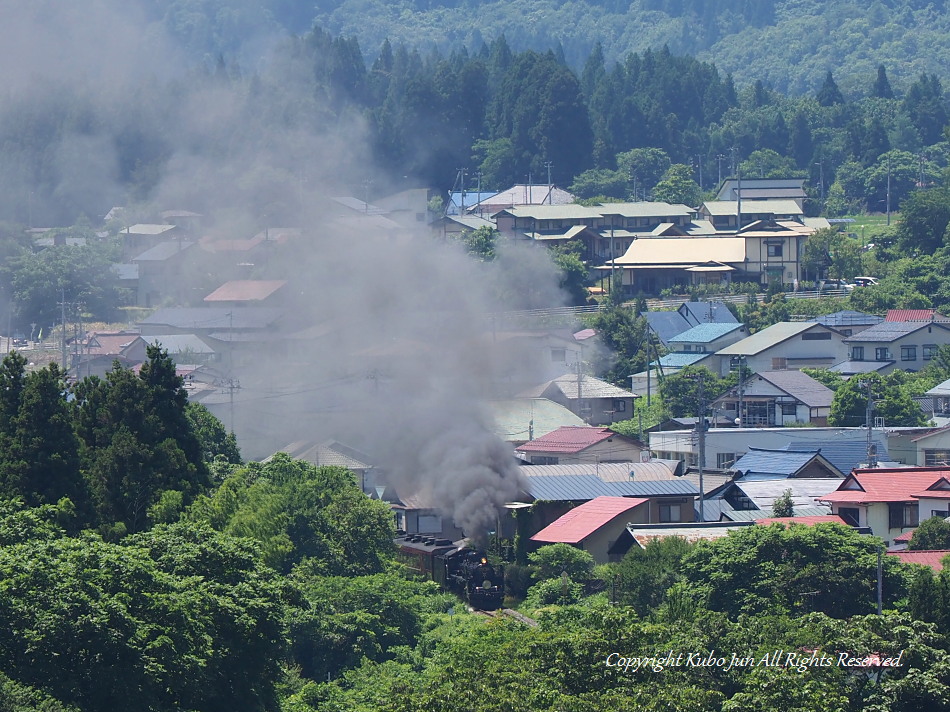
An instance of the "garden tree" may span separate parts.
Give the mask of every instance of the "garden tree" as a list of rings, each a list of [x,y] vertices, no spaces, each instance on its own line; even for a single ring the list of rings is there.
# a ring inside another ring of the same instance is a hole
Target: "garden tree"
[[[628,192],[628,175],[619,170],[597,169],[590,169],[576,176],[573,183],[567,189],[578,198],[584,199],[599,196],[612,196],[616,202],[622,202],[626,199]]]
[[[0,621],[10,638],[0,654],[0,666],[10,678],[87,712],[123,709],[181,709],[216,712],[232,709],[273,709],[283,641],[281,626],[281,588],[272,571],[260,565],[248,543],[222,537],[212,531],[179,526],[160,528],[118,544],[108,544],[93,536],[26,541],[0,548],[0,583],[6,592]]]
[[[801,262],[806,275],[815,279],[832,278],[845,279],[860,275],[862,271],[862,247],[859,240],[847,236],[834,228],[830,227],[817,230],[806,238],[802,249]]]
[[[631,184],[631,189],[636,189],[637,194],[643,195],[648,187],[656,185],[661,179],[666,170],[671,167],[672,163],[666,152],[658,148],[634,148],[617,154],[615,158],[618,172],[622,173]],[[636,195],[632,196],[636,199]]]
[[[665,601],[667,591],[676,583],[683,580],[682,560],[693,546],[682,537],[658,537],[650,540],[645,548],[635,545],[631,547],[621,562],[615,565],[613,573],[615,577],[614,584],[617,590],[617,602],[633,608],[639,616],[646,618],[658,610]]]
[[[908,550],[950,550],[950,523],[943,518],[934,516],[927,519],[920,523],[908,544]]]
[[[459,239],[469,254],[476,259],[483,262],[489,262],[494,260],[496,256],[497,245],[500,235],[498,231],[488,226],[482,226],[476,229],[463,232]]]
[[[200,444],[203,459],[209,463],[220,457],[230,464],[240,464],[242,460],[236,438],[233,432],[228,433],[222,422],[209,411],[206,406],[199,403],[189,401],[185,407],[185,412],[192,429]]]
[[[823,84],[816,96],[817,101],[821,106],[828,107],[840,104],[844,104],[844,98],[835,82],[830,69],[827,73]]]
[[[628,419],[611,423],[610,429],[622,435],[643,439],[646,430],[655,426],[664,421],[668,416],[663,401],[658,397],[651,397],[651,403],[647,405],[645,394],[634,401],[632,417]]]
[[[783,491],[782,496],[775,499],[773,503],[771,516],[777,518],[792,517],[794,513],[794,504],[792,496],[792,491],[790,488]]]
[[[80,444],[80,456],[84,476],[91,491],[98,521],[103,526],[119,524],[130,532],[146,528],[148,510],[169,490],[180,492],[185,505],[210,486],[210,478],[207,466],[202,457],[202,447],[186,413],[187,395],[168,353],[153,345],[147,348],[148,359],[137,375],[116,365],[102,380],[96,377],[86,378],[74,387],[74,421]]]
[[[857,427],[865,425],[868,399],[868,383],[872,402],[871,417],[882,417],[888,426],[911,427],[927,425],[928,419],[911,395],[920,390],[920,384],[916,384],[901,371],[895,370],[886,376],[870,373],[848,380],[836,390],[832,403],[828,421],[830,425],[845,427]]]
[[[847,380],[840,373],[832,371],[828,369],[818,368],[802,368],[802,372],[814,379],[831,390],[836,392]]]
[[[930,567],[920,567],[914,573],[908,588],[908,608],[911,615],[920,620],[934,624],[939,631],[945,635],[950,631],[950,577],[943,570],[935,574]]]
[[[820,524],[813,526],[777,524],[744,528],[713,542],[702,542],[683,559],[686,578],[695,593],[703,598],[711,609],[734,615],[760,613],[769,610],[800,614],[816,610],[838,618],[874,612],[876,604],[877,553],[881,546],[881,541],[857,533],[851,528],[835,524]],[[890,605],[905,594],[905,586],[900,562],[884,557],[884,587],[885,605]]]
[[[594,316],[589,322],[591,327],[597,331],[604,345],[613,356],[612,360],[596,364],[595,372],[603,378],[622,387],[629,386],[629,375],[645,370],[650,359],[649,348],[648,326],[645,318],[637,316],[636,312],[618,302],[611,301],[607,308]],[[620,295],[619,290],[611,290],[611,295]]]
[[[733,380],[721,378],[704,366],[687,366],[675,374],[666,377],[661,381],[659,390],[663,401],[671,417],[698,417],[700,377],[702,378],[704,397],[707,404],[722,394],[733,384]]]
[[[682,164],[673,164],[664,174],[660,181],[653,187],[652,194],[653,200],[658,202],[679,203],[689,206],[698,206],[701,201],[701,189],[692,176],[693,172],[690,166]]]
[[[544,545],[528,556],[529,562],[538,569],[538,579],[548,579],[560,577],[565,571],[572,581],[585,581],[591,578],[594,569],[595,561],[591,554],[568,544],[562,543]]]
[[[437,585],[430,581],[411,581],[395,574],[349,577],[325,577],[312,574],[309,561],[296,568],[291,578],[302,597],[301,604],[288,609],[286,621],[293,663],[300,667],[301,674],[313,681],[339,677],[344,670],[358,667],[365,660],[377,662],[393,659],[398,653],[416,645],[428,615],[445,611],[457,599],[447,594],[439,594]]]
[[[581,305],[585,304],[589,295],[587,288],[591,282],[588,268],[581,258],[583,246],[579,241],[569,241],[565,244],[550,248],[551,259],[560,272],[559,287],[568,294],[573,305]]]
[[[937,249],[946,245],[947,226],[950,222],[950,191],[945,186],[912,192],[902,205],[901,214],[897,227],[898,247],[908,255],[931,254]]]
[[[311,571],[325,575],[366,575],[380,572],[391,558],[394,529],[390,510],[383,502],[367,498],[356,483],[353,473],[338,467],[317,467],[279,452],[266,463],[250,463],[233,471],[213,494],[200,496],[184,515],[188,521],[204,522],[229,535],[250,538],[258,542],[267,564],[285,572],[301,561],[308,560]]]
[[[33,322],[47,328],[60,320],[60,301],[83,303],[85,310],[103,320],[113,320],[117,307],[123,303],[123,296],[110,265],[118,260],[117,245],[95,237],[90,229],[85,246],[55,245],[38,252],[26,249],[6,261],[0,269],[0,278],[12,293],[18,321],[22,324]]]
[[[740,164],[741,175],[750,177],[763,178],[785,178],[794,177],[803,173],[796,168],[794,159],[781,155],[773,149],[767,148],[754,151]]]

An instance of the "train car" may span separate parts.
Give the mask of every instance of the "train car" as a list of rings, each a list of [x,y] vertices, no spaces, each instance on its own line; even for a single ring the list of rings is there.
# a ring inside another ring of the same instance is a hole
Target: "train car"
[[[491,565],[483,554],[445,539],[400,533],[395,540],[400,558],[407,566],[421,575],[438,583],[444,589],[462,597],[474,608],[481,610],[496,610],[504,604],[504,567]]]

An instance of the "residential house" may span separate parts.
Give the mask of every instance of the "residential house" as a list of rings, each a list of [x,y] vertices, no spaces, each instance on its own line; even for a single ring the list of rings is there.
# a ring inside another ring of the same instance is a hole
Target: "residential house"
[[[153,224],[141,223],[128,226],[120,231],[119,236],[122,246],[122,253],[125,258],[142,253],[171,238],[176,238],[180,239],[183,234],[175,225],[167,224]]]
[[[887,373],[897,368],[908,371],[916,371],[924,367],[934,356],[941,345],[950,344],[950,323],[944,323],[925,321],[883,321],[843,340],[849,349],[848,360],[852,365],[872,361],[879,365],[876,372]],[[857,374],[863,371],[840,367],[835,370],[848,375],[851,369]]]
[[[163,308],[156,311],[138,323],[143,337],[148,338],[152,335],[193,333],[227,341],[229,334],[233,336],[235,341],[241,341],[243,337],[258,334],[267,334],[272,335],[277,332],[278,326],[285,313],[282,309],[263,307],[249,307],[241,309],[233,309],[225,307],[199,307],[195,308]]]
[[[493,191],[484,192],[470,191],[454,191],[449,193],[449,197],[445,209],[445,216],[464,216],[471,213],[478,212],[481,205],[481,213],[490,210],[488,200],[498,194]]]
[[[803,221],[804,211],[801,205],[793,199],[774,199],[747,201],[743,199],[741,205],[742,210],[741,223],[737,219],[740,204],[736,199],[726,200],[707,201],[698,209],[699,217],[709,221],[717,232],[735,232],[741,227],[760,221]]]
[[[693,520],[693,503],[699,491],[692,483],[682,478],[670,480],[642,481],[605,481],[595,475],[552,475],[526,476],[527,489],[523,494],[523,501],[534,504],[524,516],[519,516],[519,525],[525,533],[532,534],[541,530],[578,505],[601,496],[639,498],[648,500],[638,512],[642,522],[687,522]]]
[[[773,478],[760,480],[734,480],[709,496],[705,502],[706,512],[705,521],[740,521],[755,520],[771,516],[775,501],[782,498],[790,489],[794,516],[821,516],[831,514],[830,508],[821,502],[821,498],[840,481],[840,478]]]
[[[739,180],[731,178],[723,180],[716,195],[716,201],[735,201],[741,196],[742,202],[768,200],[793,200],[802,211],[807,194],[804,189],[805,179],[797,178],[778,179],[774,178],[743,178]]]
[[[495,229],[495,224],[489,220],[476,215],[446,215],[436,219],[431,224],[434,236],[444,241],[453,241],[460,240],[467,234],[484,227],[493,230]]]
[[[152,307],[164,300],[172,300],[179,303],[184,302],[188,297],[182,277],[182,269],[186,262],[187,251],[196,243],[184,241],[168,241],[157,244],[134,257],[131,262],[138,265],[139,272],[137,302],[139,306]]]
[[[509,188],[494,194],[479,201],[470,211],[483,217],[495,215],[502,210],[519,206],[561,206],[573,204],[576,197],[570,193],[553,185],[545,184],[515,184]]]
[[[585,502],[570,510],[529,538],[537,546],[554,543],[567,543],[591,554],[598,565],[621,560],[629,547],[629,542],[624,546],[617,546],[629,523],[641,523],[649,520],[649,500],[645,498],[636,498],[601,496]]]
[[[939,574],[944,568],[943,562],[950,554],[950,550],[918,550],[912,551],[906,550],[892,551],[886,552],[890,555],[894,556],[906,564],[915,564],[929,567]]]
[[[833,313],[812,318],[808,320],[819,323],[836,330],[846,337],[851,336],[883,321],[882,317],[863,313],[853,310],[841,310]]]
[[[499,363],[505,364],[508,371],[499,375],[509,385],[511,396],[531,385],[556,380],[570,372],[576,372],[579,364],[585,360],[585,343],[577,340],[570,331],[536,330],[508,331],[497,330],[481,334],[482,343],[478,348],[497,355]],[[550,397],[537,390],[537,393],[523,394],[518,397]],[[569,404],[562,398],[552,398],[565,405]]]
[[[264,306],[270,307],[279,306],[281,302],[280,298],[286,284],[286,280],[233,280],[225,283],[204,297],[204,302],[214,306],[231,307]]]
[[[914,447],[915,455],[914,464],[920,467],[950,467],[950,427],[945,426],[940,428],[919,434],[911,438]]]
[[[677,352],[690,353],[715,353],[726,347],[739,341],[748,336],[748,331],[744,324],[736,323],[703,323],[677,335],[669,340],[669,346]]]
[[[842,473],[848,473],[854,468],[867,463],[867,430],[863,428],[844,428],[822,427],[796,428],[777,427],[769,428],[732,428],[709,428],[705,433],[705,468],[724,469],[736,461],[752,447],[764,449],[782,449],[813,452],[818,451]],[[689,467],[698,465],[698,439],[695,429],[656,431],[649,433],[650,450],[655,458],[683,460]],[[888,436],[881,429],[873,429],[872,440],[877,449],[879,461],[888,461]]]
[[[703,541],[711,541],[728,536],[732,532],[755,524],[752,520],[744,522],[695,522],[688,524],[632,524],[627,527],[627,532],[630,537],[631,543],[645,549],[651,541],[672,537],[676,537],[691,543]],[[623,546],[624,542],[618,542],[617,547]]]
[[[769,479],[814,479],[827,478],[842,479],[843,475],[820,451],[806,451],[774,450],[758,448],[751,449],[727,468],[743,481]]]
[[[930,308],[922,309],[888,309],[884,318],[885,321],[902,322],[909,321],[950,322],[950,318],[938,313],[936,309]]]
[[[196,236],[200,234],[204,217],[202,214],[182,209],[174,209],[161,212],[161,217],[164,222],[168,224],[173,225],[184,234],[190,236]]]
[[[343,467],[353,473],[359,482],[363,492],[381,498],[385,488],[385,482],[377,472],[368,454],[332,439],[323,441],[309,440],[297,441],[290,443],[279,451],[290,455],[293,459],[306,461],[318,467],[329,466]],[[270,462],[272,455],[262,461]]]
[[[843,336],[835,330],[814,322],[779,322],[725,348],[716,353],[720,360],[720,374],[724,376],[742,364],[755,373],[778,370],[798,370],[805,367],[826,368],[845,360],[846,349]]]
[[[619,388],[607,382],[585,374],[567,373],[552,380],[522,392],[517,396],[523,398],[547,398],[566,407],[592,425],[603,425],[632,417],[634,400],[637,396],[630,391]]]
[[[565,426],[516,447],[516,454],[523,457],[529,462],[536,465],[550,465],[584,463],[639,461],[642,452],[646,451],[646,445],[640,441],[615,433],[608,428],[584,426]]]
[[[386,216],[410,230],[424,225],[428,222],[429,212],[429,202],[433,192],[426,188],[410,188],[387,196],[378,198],[375,202],[378,207],[386,211]]]
[[[932,415],[935,417],[946,418],[950,418],[950,378],[940,383],[925,393],[928,397],[932,398]]]
[[[141,339],[139,333],[132,331],[94,331],[88,333],[85,338],[76,344],[77,348],[70,358],[70,374],[77,379],[93,375],[102,378],[118,362],[122,367],[129,368],[144,360],[144,348],[137,353],[130,353],[130,347]]]
[[[920,521],[935,516],[948,517],[950,513],[950,471],[945,467],[896,469],[880,468],[855,470],[837,488],[821,497],[822,501],[830,505],[833,513],[839,515],[850,524],[869,527],[874,535],[882,538],[889,546],[895,537],[916,527]]]
[[[719,324],[739,324],[738,320],[725,303],[720,301],[710,301],[708,302],[686,302],[680,305],[676,310],[666,311],[647,311],[639,314],[646,319],[650,329],[665,347],[670,347],[670,340],[694,327],[704,324],[714,323]]]
[[[834,395],[833,391],[801,371],[763,371],[753,375],[712,402],[712,413],[722,413],[743,427],[763,426],[768,427],[806,423],[821,426],[827,425],[827,420]]]

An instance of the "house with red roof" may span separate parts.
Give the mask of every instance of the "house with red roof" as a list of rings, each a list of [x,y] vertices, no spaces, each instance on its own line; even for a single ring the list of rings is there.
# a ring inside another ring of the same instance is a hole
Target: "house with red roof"
[[[590,553],[599,564],[620,560],[630,545],[630,538],[623,536],[629,523],[645,523],[649,521],[649,499],[643,498],[600,496],[573,508],[530,538],[537,546],[554,543],[567,543]]]
[[[562,426],[540,437],[525,443],[516,449],[516,454],[535,465],[551,465],[620,462],[635,462],[641,460],[641,453],[649,449],[645,444],[635,439],[618,434],[605,427],[581,426]]]
[[[943,570],[943,560],[950,555],[950,550],[917,550],[913,551],[903,550],[886,552],[890,555],[895,556],[903,562],[917,564],[931,567],[934,571],[939,572]]]
[[[261,306],[274,306],[277,302],[278,294],[286,284],[286,280],[232,280],[223,284],[205,297],[203,301],[216,306],[244,306],[248,305]]]
[[[922,309],[888,309],[885,317],[885,321],[899,322],[906,321],[926,321],[949,322],[950,318],[942,315],[933,308],[924,308]]]
[[[873,535],[881,537],[890,546],[896,537],[916,527],[919,522],[932,516],[947,516],[950,508],[950,469],[943,467],[928,468],[888,468],[856,469],[834,491],[818,498],[831,506],[832,512],[851,525],[870,528]]]

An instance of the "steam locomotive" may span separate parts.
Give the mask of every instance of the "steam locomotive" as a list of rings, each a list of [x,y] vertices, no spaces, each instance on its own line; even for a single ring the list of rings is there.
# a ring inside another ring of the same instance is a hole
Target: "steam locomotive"
[[[438,583],[444,590],[453,592],[462,597],[476,610],[495,610],[502,607],[504,598],[504,567],[491,565],[483,554],[449,540],[397,532],[395,543],[398,548],[400,557],[409,567],[421,575]]]

